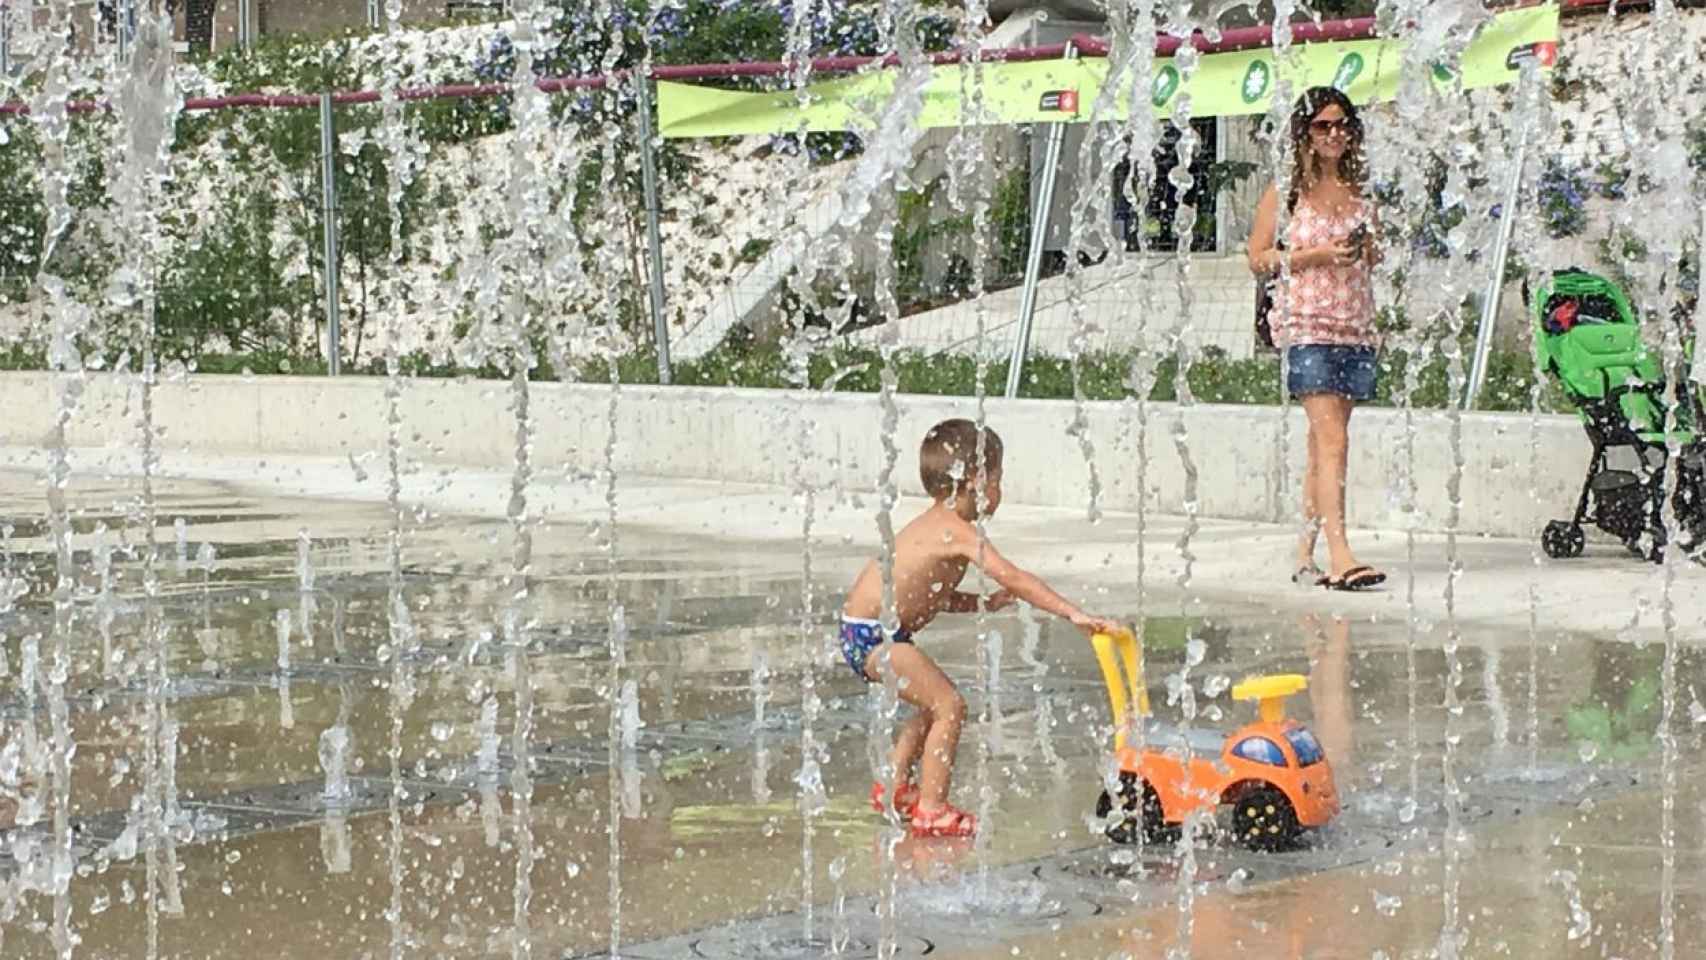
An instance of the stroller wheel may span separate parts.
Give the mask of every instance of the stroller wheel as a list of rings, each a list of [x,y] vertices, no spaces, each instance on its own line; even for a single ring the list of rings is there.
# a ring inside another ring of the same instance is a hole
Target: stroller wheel
[[[1544,529],[1541,539],[1542,550],[1547,556],[1554,559],[1572,558],[1581,555],[1585,545],[1585,536],[1580,526],[1569,522],[1555,520],[1548,523]]]

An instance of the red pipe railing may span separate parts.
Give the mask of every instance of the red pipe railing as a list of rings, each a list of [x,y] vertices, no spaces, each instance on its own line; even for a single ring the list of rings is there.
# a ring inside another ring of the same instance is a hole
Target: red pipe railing
[[[684,80],[743,77],[781,76],[793,70],[795,65],[782,61],[663,66],[652,67],[651,77],[661,80]],[[1023,62],[1059,59],[1065,56],[1069,44],[1082,51],[1081,43],[1098,42],[1087,34],[1078,34],[1069,42],[1027,47],[1009,48],[983,51],[979,59],[984,62]],[[810,61],[812,73],[847,73],[873,66],[884,67],[898,66],[900,62],[898,55],[891,54],[883,56],[844,56],[816,58]],[[962,51],[947,51],[928,56],[931,65],[954,65],[963,59]]]
[[[1328,42],[1371,38],[1377,35],[1376,18],[1366,17],[1316,23],[1306,22],[1293,25],[1293,43]],[[1271,24],[1224,30],[1218,40],[1211,40],[1199,31],[1190,35],[1189,42],[1201,53],[1232,52],[1271,46],[1273,29]],[[1157,37],[1156,52],[1157,56],[1171,56],[1187,41],[1171,34]],[[1090,56],[1107,56],[1109,43],[1101,38],[1086,38],[1079,51]]]

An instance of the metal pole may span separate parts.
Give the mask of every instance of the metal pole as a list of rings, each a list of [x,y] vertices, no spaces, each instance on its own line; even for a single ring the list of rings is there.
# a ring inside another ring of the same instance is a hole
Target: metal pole
[[[136,17],[135,0],[117,0],[115,12],[115,40],[117,44],[118,59],[121,63],[128,60],[130,49],[136,34]]]
[[[252,0],[237,0],[237,23],[236,40],[239,50],[248,51],[254,43],[253,26],[253,7]]]
[[[1699,387],[1706,388],[1706,336],[1701,336],[1706,330],[1706,191],[1701,191],[1701,228],[1697,243],[1697,252],[1699,259],[1695,294],[1696,298],[1692,334],[1694,338],[1693,355],[1689,379]]]
[[[9,77],[11,73],[11,66],[9,49],[11,32],[11,8],[7,0],[0,0],[0,77]]]
[[[367,20],[369,28],[376,30],[381,26],[381,6],[379,0],[367,0],[366,11],[367,9]]]
[[[671,368],[664,296],[663,272],[664,264],[661,240],[659,198],[650,96],[650,80],[636,73],[635,86],[641,138],[640,146],[649,253],[649,291],[650,311],[653,322],[659,382],[666,385],[671,384]]]
[[[1517,109],[1525,114],[1518,131],[1516,148],[1502,203],[1493,259],[1482,306],[1463,407],[1473,409],[1485,380],[1487,363],[1491,348],[1499,300],[1520,198],[1520,189],[1532,125],[1525,102],[1534,79],[1535,66],[1525,64],[1519,80]]]
[[[341,337],[338,308],[338,284],[337,195],[335,176],[336,160],[336,134],[334,126],[333,102],[331,93],[323,93],[320,97],[320,116],[323,192],[323,230],[325,267],[324,278],[327,339],[327,369],[330,376],[340,375]]]
[[[1005,394],[1008,399],[1016,397],[1020,386],[1023,364],[1027,353],[1036,303],[1042,256],[1048,222],[1066,124],[1061,121],[1050,125],[1036,207],[1033,213],[1017,331],[1011,352]]]
[[[1228,251],[1229,215],[1227,202],[1216,193],[1210,194],[1210,201],[1215,204],[1215,252],[1224,254]],[[1218,165],[1227,159],[1226,139],[1227,131],[1227,117],[1215,117],[1214,122],[1215,148],[1215,160]]]

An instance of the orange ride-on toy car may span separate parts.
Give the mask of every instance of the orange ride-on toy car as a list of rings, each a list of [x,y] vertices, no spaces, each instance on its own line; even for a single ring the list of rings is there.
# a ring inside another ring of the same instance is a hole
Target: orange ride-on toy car
[[[1130,631],[1115,635],[1097,634],[1091,639],[1106,683],[1116,729],[1114,746],[1120,781],[1115,793],[1102,792],[1096,814],[1106,822],[1116,806],[1124,813],[1106,827],[1109,837],[1121,843],[1135,842],[1140,830],[1146,842],[1165,842],[1194,811],[1231,806],[1233,832],[1239,841],[1255,849],[1281,849],[1297,843],[1305,829],[1323,826],[1341,811],[1331,768],[1316,738],[1301,722],[1284,717],[1284,699],[1307,688],[1307,679],[1299,674],[1248,678],[1232,688],[1233,699],[1257,701],[1259,719],[1226,737],[1217,731],[1160,725],[1151,719],[1137,639]],[[1134,722],[1142,725],[1144,750],[1129,744],[1127,735]]]

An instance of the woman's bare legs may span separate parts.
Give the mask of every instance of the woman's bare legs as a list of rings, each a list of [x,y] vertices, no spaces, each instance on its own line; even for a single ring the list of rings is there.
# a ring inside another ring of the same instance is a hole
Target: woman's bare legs
[[[1347,539],[1345,525],[1345,486],[1348,455],[1348,422],[1354,403],[1348,398],[1336,394],[1314,393],[1300,398],[1309,423],[1308,441],[1311,466],[1305,480],[1314,490],[1314,504],[1329,551],[1328,574],[1336,578],[1358,565]],[[1308,496],[1306,492],[1305,500],[1307,513]]]
[[[898,772],[909,768],[912,758],[917,757],[920,767],[918,813],[925,815],[938,811],[946,804],[957,745],[966,714],[966,703],[951,681],[930,658],[913,644],[891,644],[889,665],[900,680],[900,698],[920,711],[903,729],[892,754]],[[868,661],[867,672],[874,679],[881,679],[875,657]]]
[[[1350,624],[1345,618],[1334,617],[1324,624],[1316,615],[1307,615],[1302,622],[1306,636],[1305,647],[1310,663],[1308,688],[1314,716],[1311,725],[1341,785],[1356,777],[1355,732],[1355,713],[1350,683]]]
[[[1316,494],[1316,475],[1319,470],[1314,442],[1307,442],[1306,447],[1306,466],[1302,481],[1302,505],[1303,525],[1298,545],[1295,570],[1307,570],[1315,568],[1314,554],[1321,525],[1321,517]]]

